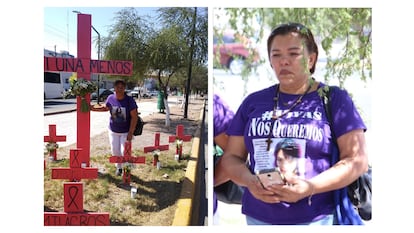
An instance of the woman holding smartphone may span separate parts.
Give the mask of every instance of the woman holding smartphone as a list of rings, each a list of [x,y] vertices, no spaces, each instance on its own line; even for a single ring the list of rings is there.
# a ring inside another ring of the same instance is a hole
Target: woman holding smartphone
[[[335,87],[331,92],[331,105],[334,121],[333,129],[337,138],[340,161],[331,167],[331,151],[333,143],[329,125],[318,89],[326,86],[312,77],[318,57],[318,49],[310,30],[300,23],[289,23],[281,25],[273,30],[268,38],[267,47],[270,64],[278,80],[277,84],[251,94],[245,98],[236,113],[228,130],[228,142],[220,165],[232,181],[246,187],[242,203],[242,213],[246,215],[246,222],[251,225],[332,225],[334,209],[333,191],[347,186],[367,170],[368,164],[364,132],[366,127],[347,91]],[[303,175],[290,175],[285,177],[286,183],[264,187],[260,181],[258,174],[263,170],[275,168],[274,148],[279,141],[285,138],[293,139],[301,145],[303,157],[301,164]],[[249,167],[244,166],[249,158]]]

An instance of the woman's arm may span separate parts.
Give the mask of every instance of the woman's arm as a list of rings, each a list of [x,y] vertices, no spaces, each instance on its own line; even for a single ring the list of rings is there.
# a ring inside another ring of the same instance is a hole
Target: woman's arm
[[[90,109],[91,111],[95,111],[102,112],[109,111],[109,108],[104,104],[93,104],[95,105],[90,105]]]
[[[361,128],[360,130],[351,131],[341,136],[337,139],[340,159],[334,166],[310,180],[314,187],[314,193],[319,193],[338,189],[347,186],[368,170],[368,162],[367,149],[364,132]]]
[[[135,109],[131,110],[130,113],[131,118],[130,127],[128,132],[127,139],[129,141],[131,141],[133,137],[133,133],[135,130],[136,125],[138,120],[138,112],[136,107]]]
[[[225,174],[220,164],[221,164],[221,158],[220,158],[215,165],[214,172],[214,184],[215,186],[219,185],[228,181],[229,179]],[[217,145],[224,151],[227,145],[228,137],[228,135],[224,132],[214,137],[214,141],[216,145]]]
[[[214,140],[215,144],[216,144],[224,151],[226,148],[227,143],[228,139],[228,135],[224,132],[220,134],[215,137],[214,136]]]
[[[309,180],[305,180],[295,177],[285,177],[289,185],[278,186],[277,184],[266,188],[270,191],[273,192],[278,201],[295,202],[309,196],[309,204],[311,204],[311,196],[314,194],[330,191],[342,188],[348,185],[354,181],[368,169],[368,162],[365,139],[363,129],[359,130],[353,130],[337,138],[340,156],[340,160],[335,165]]]
[[[228,142],[220,163],[219,162],[220,169],[223,169],[225,175],[238,185],[247,187],[252,195],[256,198],[265,202],[271,203],[280,202],[279,198],[275,196],[273,192],[268,190],[264,188],[255,174],[252,174],[246,165],[246,162],[248,153],[244,143],[244,136],[229,136]]]
[[[223,154],[221,157],[220,162],[217,167],[217,168],[222,170],[228,178],[230,178],[234,182],[242,186],[248,186],[248,179],[251,173],[246,166],[247,152],[244,142],[243,136],[229,136],[227,144]]]

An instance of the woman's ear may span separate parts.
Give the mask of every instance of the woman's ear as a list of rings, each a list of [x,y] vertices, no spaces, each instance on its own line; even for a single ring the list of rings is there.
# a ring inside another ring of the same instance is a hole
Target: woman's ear
[[[316,53],[313,53],[309,55],[308,61],[308,65],[310,65],[307,67],[313,67],[316,62]]]

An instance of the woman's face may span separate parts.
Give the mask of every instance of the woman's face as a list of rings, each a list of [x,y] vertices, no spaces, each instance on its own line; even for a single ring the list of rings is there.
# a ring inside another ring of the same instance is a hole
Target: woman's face
[[[303,41],[297,33],[293,32],[285,35],[278,35],[273,38],[271,45],[270,52],[269,56],[271,65],[280,83],[287,85],[296,83],[300,83],[305,81],[309,78],[310,74],[309,70],[312,66],[315,61],[316,54],[308,54],[307,50]]]
[[[279,150],[279,151],[276,155],[276,162],[279,169],[283,174],[294,174],[297,166],[297,160],[295,157],[285,154],[283,150]]]
[[[125,90],[125,86],[122,84],[117,84],[114,88],[114,89],[117,95],[118,94],[124,94]]]

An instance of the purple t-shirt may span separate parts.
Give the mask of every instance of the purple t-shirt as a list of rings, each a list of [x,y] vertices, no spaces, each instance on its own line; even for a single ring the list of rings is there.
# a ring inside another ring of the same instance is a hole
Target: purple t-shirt
[[[117,99],[115,93],[108,96],[106,101],[106,105],[109,109],[110,116],[110,120],[109,129],[114,132],[119,133],[126,133],[129,131],[131,119],[130,115],[130,111],[137,109],[137,105],[133,97],[127,95],[121,100]]]
[[[275,168],[278,163],[277,150],[287,137],[290,142],[286,145],[295,156],[295,163],[293,172],[303,178],[308,179],[330,168],[332,142],[330,128],[325,112],[322,100],[317,91],[306,94],[301,102],[288,113],[271,124],[274,105],[273,99],[276,95],[276,85],[270,87],[251,94],[245,98],[237,111],[227,132],[229,135],[244,136],[244,141],[250,156],[250,171],[254,174],[261,170]],[[328,214],[332,214],[334,205],[332,192],[317,194],[312,197],[312,205],[308,206],[307,197],[295,203],[285,203],[271,204],[260,201],[253,197],[249,190],[245,189],[242,201],[242,212],[247,215],[270,224],[294,224],[308,222],[319,219]],[[344,90],[335,87],[331,92],[331,110],[334,123],[333,128],[336,136],[338,137],[352,130],[359,129],[367,130],[363,121],[348,93]],[[298,99],[299,95],[280,93],[277,116],[286,110]],[[267,139],[270,132],[272,141],[268,151]],[[326,86],[322,82],[319,87]]]
[[[228,128],[234,115],[234,113],[229,107],[225,101],[218,95],[214,93],[213,104],[213,133],[214,137],[226,131]],[[217,193],[213,192],[213,213],[215,213],[217,209],[217,199],[216,194]]]
[[[214,137],[226,131],[228,128],[234,115],[234,113],[229,107],[225,101],[218,95],[214,93],[213,104],[213,119],[214,121],[213,126],[214,124],[213,133]]]

